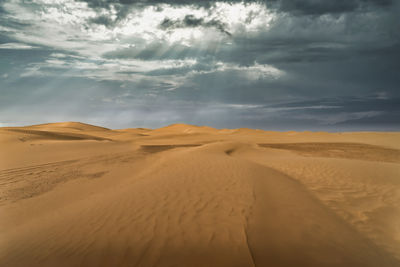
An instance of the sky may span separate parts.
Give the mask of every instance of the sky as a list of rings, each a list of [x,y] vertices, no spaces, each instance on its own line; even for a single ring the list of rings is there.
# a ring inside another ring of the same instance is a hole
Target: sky
[[[175,123],[184,123],[222,128],[238,128],[245,127],[269,130],[356,131],[400,131],[400,0],[266,0],[262,1],[122,0],[0,0],[0,126],[14,126],[63,121],[78,121],[113,128],[160,127]]]

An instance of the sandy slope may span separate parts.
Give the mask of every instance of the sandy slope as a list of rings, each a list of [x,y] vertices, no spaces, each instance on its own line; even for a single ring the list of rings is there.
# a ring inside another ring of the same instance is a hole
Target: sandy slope
[[[78,123],[71,122],[15,128],[0,128],[0,266],[381,266],[400,266],[400,133],[322,133],[270,132],[250,129],[224,130],[178,124],[155,130],[145,129],[114,130]]]

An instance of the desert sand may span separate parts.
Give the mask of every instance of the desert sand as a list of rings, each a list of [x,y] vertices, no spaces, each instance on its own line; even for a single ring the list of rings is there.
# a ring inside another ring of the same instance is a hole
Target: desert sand
[[[308,132],[275,132],[247,129],[218,129],[179,124],[157,129],[135,129],[115,130],[74,122],[68,122],[21,127],[0,127],[0,266],[181,266],[185,267],[200,266],[312,266],[371,267],[400,266],[400,133],[368,132],[342,133]]]

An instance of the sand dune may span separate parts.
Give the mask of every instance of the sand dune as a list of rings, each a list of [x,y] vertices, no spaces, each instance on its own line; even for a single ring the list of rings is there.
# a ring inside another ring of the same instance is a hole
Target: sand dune
[[[180,124],[157,129],[134,129],[114,130],[73,122],[20,127],[0,128],[0,266],[343,266],[400,266],[400,133],[347,133],[275,132],[248,129],[224,130]]]

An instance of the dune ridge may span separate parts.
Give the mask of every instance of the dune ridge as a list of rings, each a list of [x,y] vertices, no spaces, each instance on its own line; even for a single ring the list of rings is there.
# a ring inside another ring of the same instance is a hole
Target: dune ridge
[[[346,133],[276,132],[248,129],[228,130],[177,124],[154,130],[143,128],[115,130],[74,122],[0,128],[0,266],[330,266],[400,266],[400,133]]]

